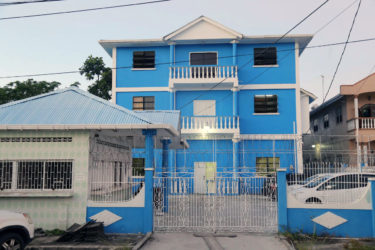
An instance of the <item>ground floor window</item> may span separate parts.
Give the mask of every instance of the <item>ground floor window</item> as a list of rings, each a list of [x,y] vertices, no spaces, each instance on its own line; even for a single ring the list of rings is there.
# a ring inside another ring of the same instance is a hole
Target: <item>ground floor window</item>
[[[280,161],[279,157],[256,157],[256,172],[261,175],[265,175],[273,173],[280,167]]]
[[[3,190],[7,189],[16,190],[63,190],[72,188],[72,170],[73,164],[72,160],[13,160],[11,161],[0,161],[0,189]]]

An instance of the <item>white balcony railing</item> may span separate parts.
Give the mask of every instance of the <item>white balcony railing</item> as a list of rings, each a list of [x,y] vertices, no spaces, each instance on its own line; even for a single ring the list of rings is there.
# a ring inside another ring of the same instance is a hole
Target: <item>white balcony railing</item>
[[[370,117],[366,118],[360,118],[359,123],[360,121],[360,128],[363,129],[375,129],[375,117]]]
[[[237,78],[237,66],[185,66],[183,67],[170,67],[170,79],[177,80],[200,80],[204,79],[208,80],[210,79],[214,80],[223,79],[232,79]]]
[[[213,117],[201,116],[193,116],[191,117],[186,116],[182,117],[181,126],[182,133],[234,133],[239,132],[239,116],[217,116]]]

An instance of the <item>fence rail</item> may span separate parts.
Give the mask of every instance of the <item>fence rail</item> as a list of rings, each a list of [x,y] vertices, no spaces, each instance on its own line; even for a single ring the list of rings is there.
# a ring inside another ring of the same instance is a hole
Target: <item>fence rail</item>
[[[233,130],[239,130],[239,117],[237,116],[217,116],[213,117],[201,116],[194,116],[190,117],[188,116],[184,116],[181,120],[181,129],[186,131],[197,130],[202,130],[199,132],[210,132],[210,130],[218,131]]]
[[[91,182],[90,187],[89,200],[94,202],[111,203],[121,202],[128,201],[132,199],[139,193],[141,189],[144,185],[143,179],[139,179],[132,182],[120,182],[116,183],[110,182]]]

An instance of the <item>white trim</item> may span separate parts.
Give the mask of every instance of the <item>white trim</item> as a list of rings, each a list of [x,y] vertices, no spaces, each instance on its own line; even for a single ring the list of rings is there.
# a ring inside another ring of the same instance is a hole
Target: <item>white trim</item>
[[[156,68],[131,68],[132,71],[149,71],[156,70]]]
[[[240,38],[240,40],[243,36],[242,34],[235,31],[231,29],[226,27],[219,23],[208,18],[204,16],[201,16],[196,19],[178,29],[167,35],[163,37],[163,40],[169,40],[181,33],[197,24],[202,21],[204,21],[211,24],[224,31],[231,34],[236,37],[236,39]]]
[[[280,66],[277,64],[273,64],[275,65],[253,65],[254,68],[275,68]]]
[[[240,134],[239,137],[242,140],[293,140],[298,137],[296,136],[298,135],[290,134]]]
[[[146,168],[143,170],[148,171],[154,171],[154,168]]]
[[[60,124],[56,125],[46,125],[42,124],[42,125],[35,124],[33,125],[0,125],[0,131],[17,130],[123,130],[121,129],[128,130],[155,129],[163,129],[168,130],[169,133],[174,136],[179,136],[180,134],[173,126],[166,124],[83,124],[85,125],[80,124],[64,125]]]
[[[253,115],[280,115],[280,113],[253,113]]]
[[[198,51],[196,52],[192,51],[194,52],[189,52],[189,66],[194,66],[192,67],[197,66],[197,67],[202,66],[210,66],[208,65],[191,65],[191,54],[194,53],[198,54],[199,53],[216,53],[216,64],[218,67],[218,51]]]
[[[168,87],[120,87],[116,89],[118,93],[119,92],[156,92],[154,91],[161,92],[169,92],[172,90]]]
[[[294,89],[296,88],[296,84],[283,84],[279,83],[281,84],[251,84],[241,85],[240,83],[239,88],[241,90],[245,90],[262,89]]]
[[[112,89],[111,94],[112,92],[112,97],[111,99],[112,103],[116,104],[116,82],[117,58],[117,49],[115,46],[112,50],[112,68],[113,68],[112,73]]]

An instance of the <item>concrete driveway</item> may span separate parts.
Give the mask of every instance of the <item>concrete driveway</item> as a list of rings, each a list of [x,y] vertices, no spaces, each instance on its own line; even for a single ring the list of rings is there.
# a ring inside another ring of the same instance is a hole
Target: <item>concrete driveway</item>
[[[221,234],[220,237],[215,237],[209,234],[178,233],[154,233],[147,243],[143,247],[144,250],[168,250],[185,249],[189,250],[193,249],[200,250],[221,250],[225,249],[246,250],[252,249],[257,250],[275,250],[273,249],[283,250],[292,249],[286,242],[279,239],[277,235],[251,234],[242,233],[230,234]],[[226,236],[232,236],[230,237],[224,237]]]

